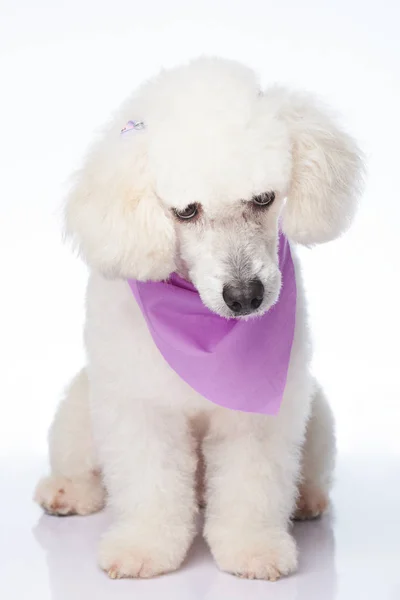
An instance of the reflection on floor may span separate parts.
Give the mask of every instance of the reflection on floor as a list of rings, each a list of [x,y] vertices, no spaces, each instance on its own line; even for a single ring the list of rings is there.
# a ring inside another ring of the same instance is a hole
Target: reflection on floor
[[[353,459],[342,459],[339,464],[337,483],[333,495],[334,509],[321,520],[295,524],[294,529],[300,552],[300,568],[296,575],[275,583],[242,580],[218,571],[201,536],[197,538],[182,569],[176,573],[148,581],[127,580],[111,581],[96,566],[96,546],[101,533],[106,529],[110,516],[105,512],[85,518],[77,517],[56,518],[44,515],[31,501],[31,493],[36,477],[44,471],[44,461],[8,461],[0,466],[5,476],[0,483],[1,496],[4,507],[0,514],[2,535],[0,545],[0,569],[3,597],[12,600],[36,599],[67,600],[95,599],[186,600],[198,599],[217,600],[229,599],[276,600],[351,600],[355,598],[391,600],[400,597],[400,580],[398,564],[400,556],[400,525],[398,514],[400,499],[400,483],[393,485],[399,464],[381,459],[363,464]]]

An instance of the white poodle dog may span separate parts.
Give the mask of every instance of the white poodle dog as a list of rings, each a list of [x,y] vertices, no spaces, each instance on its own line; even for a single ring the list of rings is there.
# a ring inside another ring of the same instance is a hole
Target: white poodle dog
[[[100,510],[107,501],[116,519],[100,543],[99,564],[112,577],[150,577],[175,570],[182,564],[195,534],[195,519],[200,502],[205,504],[205,537],[220,569],[244,577],[274,580],[297,569],[297,550],[290,530],[291,518],[314,518],[328,506],[335,452],[333,417],[320,387],[310,374],[310,344],[301,276],[294,253],[293,243],[310,245],[334,239],[348,227],[356,207],[362,168],[360,153],[352,138],[338,128],[331,116],[311,97],[276,87],[262,91],[251,69],[226,60],[202,58],[162,74],[140,88],[122,107],[91,150],[69,196],[66,207],[66,231],[92,270],[87,290],[85,339],[88,364],[71,383],[54,419],[49,438],[51,475],[39,482],[34,499],[50,514],[88,514]],[[285,391],[277,417],[222,408],[201,396],[172,369],[159,351],[126,279],[165,281],[174,271],[194,284],[205,306],[222,317],[247,319],[268,311],[279,295],[280,285],[277,252],[280,230],[290,242],[297,280],[296,322]],[[121,128],[133,118],[132,132],[120,135]],[[248,304],[249,281],[259,283]],[[232,300],[224,292],[234,282]]]

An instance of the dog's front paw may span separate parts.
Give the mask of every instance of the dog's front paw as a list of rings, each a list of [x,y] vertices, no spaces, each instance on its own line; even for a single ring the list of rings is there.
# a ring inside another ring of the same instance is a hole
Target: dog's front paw
[[[127,527],[119,526],[107,532],[100,543],[99,556],[99,565],[112,579],[123,578],[151,578],[178,569],[184,560],[187,549],[187,544],[180,544],[178,539],[165,539],[159,531],[152,531],[145,535],[140,534],[129,524]]]
[[[81,515],[87,515],[99,511],[104,507],[106,494],[99,476],[95,475],[85,478],[72,480],[65,477],[52,475],[41,480],[37,486],[34,495],[34,500],[49,514],[63,516],[76,514]]]
[[[295,571],[297,567],[297,551],[294,539],[286,531],[267,530],[256,536],[238,535],[236,539],[223,539],[219,542],[214,541],[210,548],[220,569],[243,578],[268,580],[274,581]]]

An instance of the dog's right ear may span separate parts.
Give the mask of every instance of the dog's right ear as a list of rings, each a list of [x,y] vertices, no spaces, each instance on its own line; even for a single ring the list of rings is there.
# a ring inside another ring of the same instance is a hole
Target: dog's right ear
[[[65,214],[66,233],[89,266],[109,277],[132,278],[142,280],[164,280],[174,270],[175,234],[172,218],[162,206],[153,191],[147,165],[146,131],[130,131],[120,136],[118,128],[112,127],[89,154],[82,169],[77,173],[72,191],[67,199]]]

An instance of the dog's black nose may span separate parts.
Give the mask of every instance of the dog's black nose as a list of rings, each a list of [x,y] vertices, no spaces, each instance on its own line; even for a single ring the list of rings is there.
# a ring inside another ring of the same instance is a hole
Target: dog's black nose
[[[223,287],[223,298],[226,304],[237,316],[249,314],[259,308],[263,300],[264,294],[264,287],[261,281],[257,278],[247,282],[243,282],[239,285],[228,284]]]

